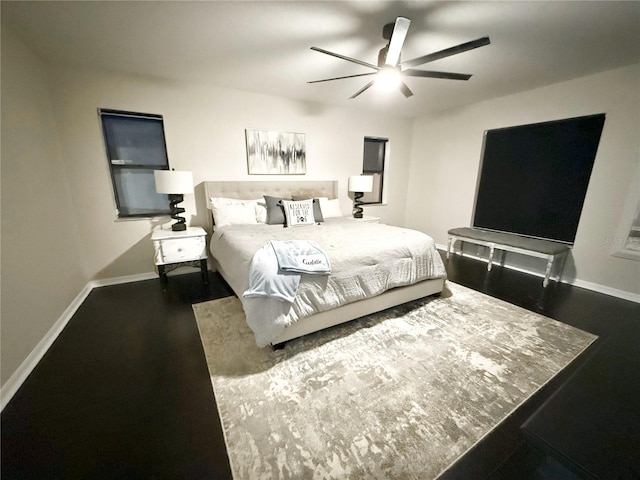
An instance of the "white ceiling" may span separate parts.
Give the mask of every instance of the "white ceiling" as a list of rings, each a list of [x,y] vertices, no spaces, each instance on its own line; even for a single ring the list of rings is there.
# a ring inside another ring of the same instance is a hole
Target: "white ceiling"
[[[640,1],[585,1],[439,2],[431,1],[251,1],[142,1],[19,2],[1,1],[2,22],[46,61],[184,81],[194,81],[314,102],[385,111],[402,116],[414,116],[497,97],[630,64],[640,62]],[[489,35],[492,44],[417,68],[474,74],[469,81],[411,78],[405,81],[415,94],[406,100],[398,91],[386,96],[370,89],[352,101],[348,98],[369,81],[366,77],[316,84],[307,81],[370,71],[364,67],[310,50],[311,45],[376,64],[378,50],[383,47],[382,26],[395,20],[397,16],[406,16],[412,21],[403,50],[403,60],[416,57]]]

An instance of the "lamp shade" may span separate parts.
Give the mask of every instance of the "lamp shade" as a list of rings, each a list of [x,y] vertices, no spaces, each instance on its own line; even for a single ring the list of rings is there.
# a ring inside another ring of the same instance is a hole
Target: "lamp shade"
[[[350,176],[348,180],[348,190],[351,192],[373,192],[373,176],[369,175],[356,175],[354,176]]]
[[[157,193],[168,194],[188,194],[193,193],[193,177],[192,172],[188,171],[162,170],[155,170],[154,174],[156,189]]]

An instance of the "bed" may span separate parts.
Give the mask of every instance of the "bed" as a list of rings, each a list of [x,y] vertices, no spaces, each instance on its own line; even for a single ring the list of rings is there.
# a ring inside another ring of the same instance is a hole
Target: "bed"
[[[242,302],[249,325],[254,332],[258,346],[282,346],[284,342],[412,300],[441,293],[447,273],[432,238],[420,232],[386,225],[358,222],[350,216],[338,217],[335,211],[322,220],[311,225],[287,227],[281,224],[271,225],[263,223],[214,225],[213,217],[220,214],[219,201],[225,199],[257,201],[265,195],[281,198],[323,198],[325,208],[329,205],[335,208],[336,200],[327,204],[326,199],[337,199],[338,193],[338,181],[307,181],[285,182],[258,181],[218,182],[204,182],[207,205],[211,212],[211,230],[210,247],[214,266]],[[242,298],[249,285],[249,272],[254,254],[271,239],[300,240],[309,238],[322,247],[331,261],[331,274],[327,276],[302,274],[294,303],[262,298]]]

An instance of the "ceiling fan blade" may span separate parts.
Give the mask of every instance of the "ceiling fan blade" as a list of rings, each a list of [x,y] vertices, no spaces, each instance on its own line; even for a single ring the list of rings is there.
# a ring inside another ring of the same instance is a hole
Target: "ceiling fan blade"
[[[350,97],[350,99],[354,99],[355,98],[361,94],[373,85],[375,80],[373,80],[367,84],[362,88]]]
[[[398,63],[400,59],[401,50],[407,35],[411,20],[404,17],[397,17],[393,31],[390,39],[386,56],[385,64],[395,67]]]
[[[312,50],[342,59],[347,61],[378,70],[380,68],[372,64],[339,54],[332,52],[316,47],[310,47]]]
[[[483,38],[468,42],[436,52],[420,57],[406,61],[401,63],[401,67],[413,67],[461,53],[480,47],[490,44],[490,40],[489,37],[481,37]]]
[[[435,78],[457,80],[468,80],[473,75],[469,74],[452,73],[446,72],[432,71],[428,71],[411,69],[407,69],[402,71],[402,75],[416,77]]]
[[[408,98],[411,96],[413,96],[413,93],[404,82],[401,82],[399,87],[402,94],[407,98]]]
[[[357,77],[374,75],[378,72],[370,72],[368,73],[364,73],[345,76],[331,78],[319,80],[311,81],[306,82],[308,83],[317,83],[330,81]]]

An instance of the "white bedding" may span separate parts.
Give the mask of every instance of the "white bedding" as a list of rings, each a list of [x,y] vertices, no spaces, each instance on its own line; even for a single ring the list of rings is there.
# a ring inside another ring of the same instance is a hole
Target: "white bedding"
[[[210,242],[210,250],[223,271],[227,281],[242,301],[248,324],[254,332],[258,346],[265,346],[280,335],[284,328],[299,319],[349,303],[378,295],[391,288],[408,285],[431,278],[443,278],[447,275],[432,238],[421,232],[380,224],[357,222],[349,217],[327,219],[323,224],[292,227],[285,228],[281,225],[254,224],[248,225],[230,225],[215,229]],[[242,298],[242,293],[248,288],[250,266],[253,255],[268,242],[275,239],[282,240],[313,240],[326,252],[331,263],[332,272],[330,276],[302,275],[295,301],[290,303],[268,298]]]

